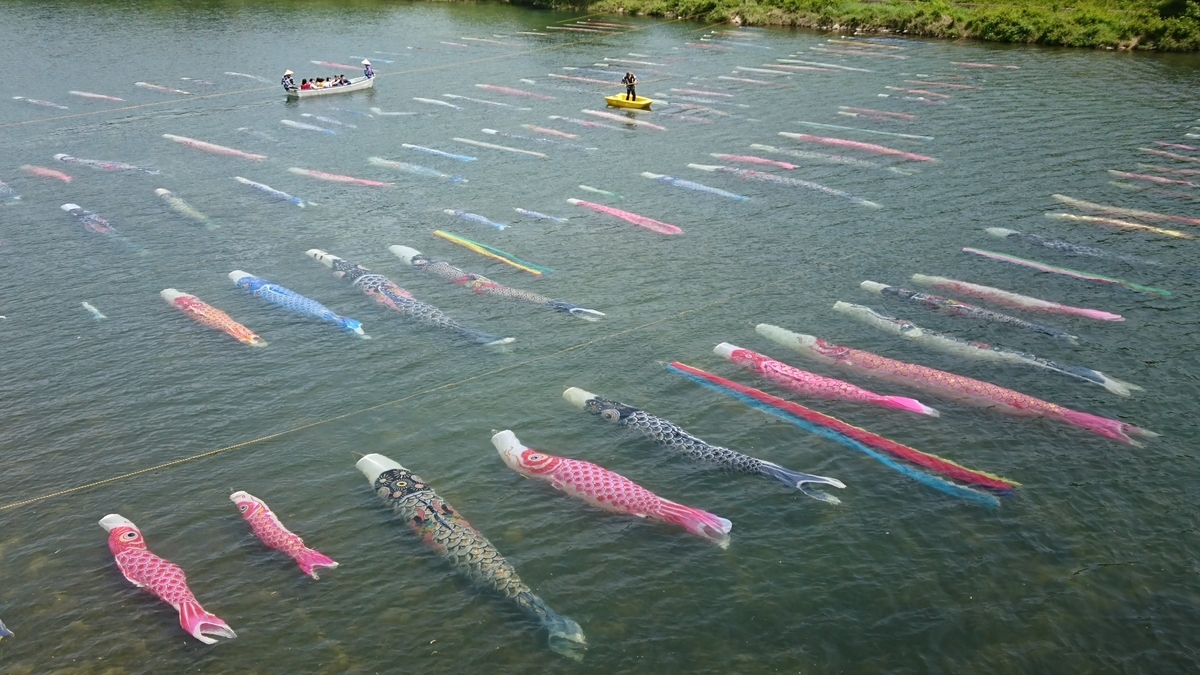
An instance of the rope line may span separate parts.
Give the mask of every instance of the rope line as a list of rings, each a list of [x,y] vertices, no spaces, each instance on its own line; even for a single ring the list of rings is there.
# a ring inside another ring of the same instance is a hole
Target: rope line
[[[419,73],[504,59],[574,46],[610,36],[623,35],[644,30],[640,28],[634,28],[627,31],[608,33],[557,44],[539,47],[532,49],[478,58],[399,71],[376,74],[376,79],[387,77]],[[92,111],[0,124],[0,129],[10,128],[39,123],[71,119],[113,112],[120,112],[170,104],[250,93],[270,91],[279,85],[193,96],[183,99],[174,99],[109,109]],[[671,23],[682,20],[677,18],[663,23]]]
[[[577,344],[557,351],[424,390],[399,398],[327,418],[275,433],[119,475],[0,506],[0,512],[19,508],[43,501],[79,492],[229,452],[383,408],[393,406],[422,396],[457,387],[467,383],[519,368],[635,332],[694,313],[699,312],[798,278],[807,272],[801,272],[723,298],[636,326]]]

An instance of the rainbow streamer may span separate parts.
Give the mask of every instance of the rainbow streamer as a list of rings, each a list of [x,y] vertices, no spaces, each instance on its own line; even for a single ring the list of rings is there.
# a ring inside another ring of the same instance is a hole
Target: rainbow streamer
[[[894,442],[807,408],[678,362],[673,362],[666,368],[671,372],[681,375],[705,387],[780,418],[808,431],[859,451],[894,470],[940,492],[993,507],[1000,503],[994,496],[961,486],[901,464],[875,451],[867,443],[887,452],[900,452],[908,460],[918,459],[927,464],[939,466],[943,473],[1010,495],[1018,483],[985,473],[968,469],[957,464]]]
[[[468,249],[481,255],[504,263],[538,277],[554,272],[552,268],[544,267],[522,260],[510,253],[440,230],[434,230],[434,235]]]
[[[1039,262],[1008,255],[968,247],[964,247],[962,251],[987,258],[1034,269],[1040,271],[1053,273],[1101,284],[1122,286],[1138,292],[1157,295],[1168,298],[1173,292],[1167,290],[1146,286],[1120,279],[1054,266]]]

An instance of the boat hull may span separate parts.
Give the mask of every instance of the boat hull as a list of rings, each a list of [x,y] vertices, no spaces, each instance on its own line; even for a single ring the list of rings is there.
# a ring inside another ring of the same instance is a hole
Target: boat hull
[[[639,96],[632,100],[626,100],[624,93],[617,95],[605,97],[607,105],[611,107],[626,108],[645,110],[649,110],[653,100],[648,98]]]
[[[361,78],[351,79],[351,84],[347,85],[317,89],[302,90],[298,88],[289,89],[287,92],[287,98],[304,98],[349,93],[373,88],[375,80],[375,78]]]

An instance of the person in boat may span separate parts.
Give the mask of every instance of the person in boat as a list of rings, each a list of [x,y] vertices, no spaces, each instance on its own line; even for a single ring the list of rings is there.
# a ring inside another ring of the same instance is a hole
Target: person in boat
[[[302,82],[300,89],[303,90],[309,90],[313,89],[313,85],[305,78]]]
[[[347,85],[351,84],[350,80],[343,74],[339,76],[339,84],[343,85]]]
[[[294,74],[292,70],[288,69],[283,75],[281,82],[282,86],[287,90],[295,89],[296,87],[293,76]]]
[[[626,87],[626,100],[636,100],[637,97],[635,89],[637,82],[637,77],[631,72],[626,72],[625,76],[623,77],[621,81]]]
[[[364,67],[364,76],[367,78],[373,78],[375,74],[369,60],[365,59],[361,62]]]
[[[324,78],[316,78],[316,83],[315,87],[319,89],[323,89],[326,86]]]

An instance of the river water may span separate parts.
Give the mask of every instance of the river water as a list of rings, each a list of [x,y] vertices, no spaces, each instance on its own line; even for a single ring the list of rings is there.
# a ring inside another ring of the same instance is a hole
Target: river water
[[[1200,609],[1197,515],[1197,241],[1053,220],[1054,195],[1198,218],[1188,186],[1114,187],[1107,168],[1146,174],[1137,164],[1193,166],[1137,151],[1158,141],[1194,144],[1198,57],[1040,49],[929,41],[879,42],[869,58],[818,34],[764,29],[712,36],[703,24],[541,12],[496,5],[7,2],[0,6],[0,49],[10,56],[0,98],[0,178],[23,197],[0,208],[1,329],[5,354],[0,360],[0,616],[17,636],[0,644],[3,673],[799,672],[1195,672]],[[677,360],[780,395],[783,391],[711,353],[724,340],[885,393],[915,396],[941,410],[940,419],[844,402],[791,399],[912,446],[1022,483],[991,509],[928,489],[846,448],[688,382],[664,368]],[[493,593],[472,589],[385,508],[353,464],[364,453],[384,453],[420,474],[498,547],[549,606],[582,624],[590,650],[578,664],[548,650],[544,633]],[[1051,420],[1015,418],[808,362],[755,334],[759,321],[974,377],[1163,434],[1133,448]],[[735,523],[727,551],[670,526],[598,511],[504,467],[488,438],[506,427],[532,447],[605,465],[665,497],[717,513]],[[1080,346],[900,304],[857,289],[863,279],[908,286],[911,273],[942,275],[1125,315],[1123,324],[1025,315],[1080,335]],[[846,482],[835,507],[762,479],[705,470],[571,407],[559,394],[573,385],[646,409],[713,443]],[[238,630],[238,639],[206,647],[180,631],[174,611],[121,578],[96,520],[115,511],[138,523],[154,552],[183,566],[200,601]],[[830,310],[836,300],[863,303],[934,329],[1093,368],[1146,389],[1127,399],[1048,371],[966,361],[887,336]],[[365,264],[468,325],[517,341],[487,349],[414,324],[370,300],[303,253],[313,247]],[[606,312],[595,322],[468,292],[408,268],[386,248],[401,243],[507,284]],[[342,565],[314,582],[252,535],[226,496],[239,488],[263,498],[292,530]],[[292,288],[364,323],[370,341],[261,303],[228,281],[237,268]],[[286,67],[302,78],[342,72],[310,61],[354,64],[371,57],[378,73],[374,91],[288,103],[276,82]],[[663,131],[586,116],[620,87],[548,77],[548,73],[613,81],[634,68]],[[723,164],[712,152],[794,161],[796,170],[730,163],[821,184],[881,205],[876,209],[819,191],[694,170],[687,164]],[[1163,299],[967,256],[962,246],[994,250],[1173,290]],[[189,320],[157,296],[167,286],[197,294],[270,342],[256,350]],[[1154,259],[1161,267],[1076,257],[985,234],[997,226]],[[918,163],[795,142],[778,131],[853,138],[938,158]],[[433,237],[439,228],[556,269],[541,280]],[[567,203],[569,197],[610,205],[682,227],[669,237]],[[487,135],[482,128],[535,137],[523,124],[557,128],[594,150]],[[107,172],[54,160],[57,152],[157,168],[160,174]],[[872,160],[876,167],[824,163],[751,149],[751,143]],[[782,57],[861,69],[774,74],[746,71]],[[263,161],[212,155],[161,138],[182,135],[266,155]],[[645,179],[642,171],[676,176],[751,197],[738,202]],[[71,201],[106,218],[123,239],[88,231],[58,207]],[[291,166],[395,183],[390,189],[335,184],[288,172]],[[368,164],[374,155],[467,178],[456,184]],[[211,218],[209,228],[170,210],[153,190],[165,187]],[[315,203],[303,210],[233,181],[241,175]],[[812,129],[797,120],[932,137],[930,141]],[[280,120],[329,125],[303,113],[350,123],[332,135],[288,128]],[[629,24],[621,34],[552,30],[588,20]],[[932,89],[950,98],[902,93],[911,79],[979,87]],[[544,152],[546,159],[466,145],[455,136]],[[458,209],[512,225],[501,232],[445,213]],[[907,119],[838,115],[840,106],[914,115]],[[70,184],[19,171],[25,163],[68,172]],[[463,163],[403,147],[406,142],[479,158]],[[509,96],[474,84],[521,88],[553,99]],[[570,218],[565,224],[530,219],[515,207]],[[117,476],[119,480],[33,502],[24,501]],[[603,122],[629,130],[580,126],[552,115]],[[176,95],[133,86],[140,81],[192,92]],[[70,89],[116,96],[121,102],[79,98]],[[36,107],[14,96],[50,101],[69,109]],[[953,61],[1019,66],[971,69]],[[443,94],[509,103],[496,107]],[[94,321],[82,300],[109,317]]]

